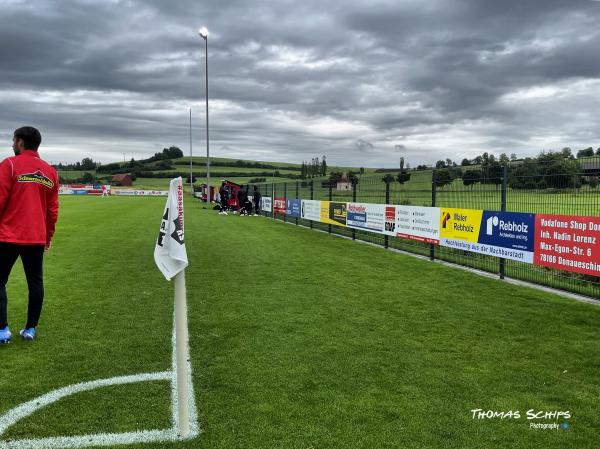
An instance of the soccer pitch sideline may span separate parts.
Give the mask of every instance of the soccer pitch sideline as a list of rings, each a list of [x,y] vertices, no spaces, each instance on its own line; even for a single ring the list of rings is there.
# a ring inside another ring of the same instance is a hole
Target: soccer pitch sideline
[[[129,445],[141,448],[511,448],[597,448],[600,427],[597,412],[600,395],[600,308],[339,238],[258,217],[221,216],[186,199],[186,243],[190,265],[186,271],[191,359],[201,434],[193,441]],[[29,344],[17,340],[0,348],[0,414],[55,389],[86,381],[171,369],[172,284],[166,282],[154,264],[153,252],[165,198],[130,198],[62,197],[59,223],[53,247],[46,257],[46,300],[37,339]],[[169,381],[161,380],[98,389],[67,397],[10,426],[0,441],[22,439],[159,429],[171,427],[171,394]],[[26,288],[21,266],[16,264],[9,285],[9,321],[18,329],[26,314]],[[543,429],[536,425],[568,422],[568,429]],[[498,412],[494,418],[480,418],[475,410]],[[569,417],[560,416],[542,414],[569,411]],[[538,419],[528,419],[531,409]]]

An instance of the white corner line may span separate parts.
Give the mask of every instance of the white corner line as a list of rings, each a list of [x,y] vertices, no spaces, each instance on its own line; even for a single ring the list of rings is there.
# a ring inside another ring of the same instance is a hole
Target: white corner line
[[[74,384],[54,390],[22,404],[0,415],[0,437],[13,425],[43,408],[58,401],[63,398],[71,395],[104,387],[142,382],[167,380],[171,382],[172,427],[168,429],[158,429],[119,433],[104,433],[83,435],[11,440],[0,439],[0,449],[73,449],[94,446],[128,445],[138,443],[183,441],[179,434],[178,427],[177,404],[178,399],[177,388],[175,338],[175,326],[173,326],[172,341],[172,369],[167,371],[120,376]],[[189,390],[190,433],[186,440],[194,439],[200,432],[197,416],[197,411],[193,386],[189,345],[186,341],[186,358],[188,366],[188,377],[187,381]]]
[[[178,433],[173,429],[166,429],[162,430],[149,430],[133,432],[95,434],[66,437],[54,437],[35,439],[26,439],[0,442],[0,449],[51,449],[82,448],[92,446],[102,446],[125,445],[140,443],[177,441],[180,439]]]
[[[0,416],[0,435],[3,435],[9,427],[39,410],[63,398],[74,394],[109,386],[120,385],[140,382],[166,380],[171,380],[171,371],[164,371],[155,373],[146,373],[134,375],[121,376],[80,383],[57,389],[26,402]]]

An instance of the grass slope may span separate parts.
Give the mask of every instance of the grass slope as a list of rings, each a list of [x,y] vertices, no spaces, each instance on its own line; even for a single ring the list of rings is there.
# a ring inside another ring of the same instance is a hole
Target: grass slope
[[[494,448],[596,448],[599,428],[596,420],[600,365],[600,309],[594,307],[319,233],[257,217],[219,216],[190,201],[186,206],[186,235],[190,266],[187,273],[191,351],[202,435],[193,442],[135,446],[142,448]],[[153,265],[152,252],[164,198],[64,198],[55,246],[46,259],[47,299],[38,340],[28,345],[18,341],[0,349],[4,369],[0,378],[0,412],[54,388],[85,380],[169,369],[172,291]],[[52,436],[60,432],[120,431],[164,426],[170,417],[167,384],[159,382],[98,391],[52,406],[10,429],[10,437]],[[569,410],[573,415],[570,431],[530,430],[528,420],[472,420],[470,409],[501,410]],[[24,316],[24,280],[17,265],[10,283],[10,316],[14,329]]]

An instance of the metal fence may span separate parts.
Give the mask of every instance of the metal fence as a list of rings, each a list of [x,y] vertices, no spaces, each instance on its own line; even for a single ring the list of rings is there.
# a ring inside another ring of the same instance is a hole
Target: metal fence
[[[263,196],[350,202],[376,203],[383,204],[448,207],[485,210],[587,216],[600,216],[600,187],[597,182],[600,171],[579,169],[566,172],[530,172],[521,165],[514,164],[488,170],[476,169],[467,182],[464,176],[468,168],[457,167],[443,170],[412,171],[410,180],[402,184],[391,175],[384,181],[385,174],[357,177],[350,191],[340,191],[333,187],[326,186],[321,180],[311,180],[271,184],[256,184]],[[600,277],[581,274],[434,245],[296,218],[272,212],[262,212],[265,216],[376,244],[388,248],[397,249],[496,274],[500,277],[512,278],[559,289],[600,299]],[[443,172],[453,172],[451,179]]]

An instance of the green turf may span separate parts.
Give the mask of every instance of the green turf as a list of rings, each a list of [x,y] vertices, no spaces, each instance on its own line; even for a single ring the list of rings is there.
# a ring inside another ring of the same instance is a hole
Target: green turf
[[[191,264],[187,272],[191,354],[202,435],[195,441],[184,443],[137,445],[141,448],[575,448],[596,448],[599,430],[596,411],[600,394],[600,312],[599,308],[304,229],[258,217],[219,216],[190,200],[186,205],[186,240]],[[29,345],[18,341],[0,349],[3,367],[0,383],[0,412],[53,389],[86,380],[169,369],[172,316],[172,285],[163,280],[151,257],[165,198],[135,198],[61,197],[61,213],[55,244],[46,260],[46,301],[38,340]],[[63,401],[10,428],[10,437],[32,437],[164,427],[169,419],[167,383],[156,382],[99,390]],[[570,431],[530,430],[527,420],[472,420],[470,409],[501,410],[569,410],[573,415]],[[9,310],[13,330],[24,317],[24,283],[20,265],[15,267],[10,283]]]

